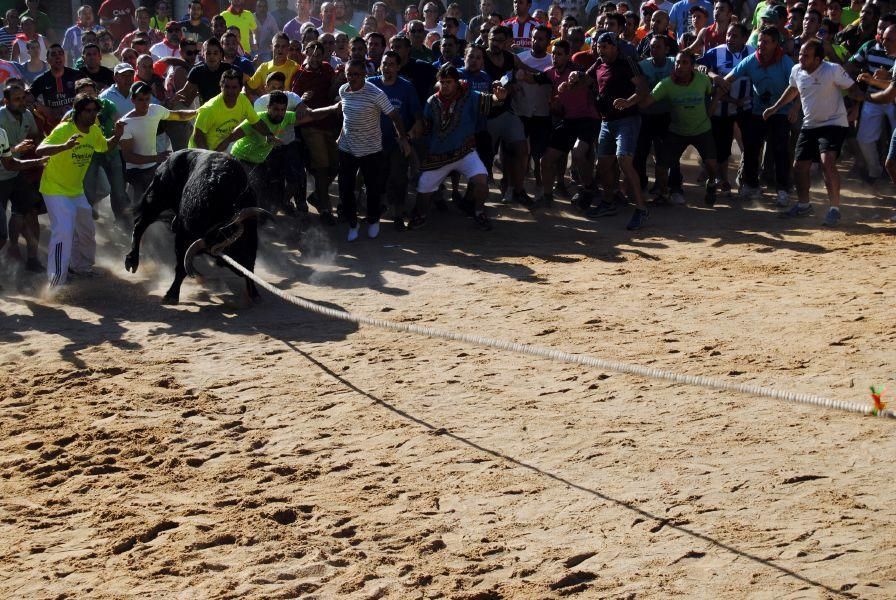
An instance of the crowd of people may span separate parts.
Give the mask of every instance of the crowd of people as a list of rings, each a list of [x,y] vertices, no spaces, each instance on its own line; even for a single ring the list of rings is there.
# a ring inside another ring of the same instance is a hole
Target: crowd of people
[[[428,219],[454,205],[484,231],[493,228],[487,210],[490,182],[501,188],[501,201],[549,210],[560,196],[589,218],[601,219],[632,205],[629,230],[646,224],[651,204],[686,203],[680,160],[689,146],[700,156],[702,203],[758,201],[765,187],[785,218],[812,215],[809,190],[814,162],[823,178],[829,201],[822,223],[835,227],[841,219],[838,159],[845,148],[856,161],[850,176],[873,183],[886,173],[896,180],[895,18],[887,1],[794,0],[688,0],[670,1],[513,0],[511,7],[481,0],[476,14],[465,14],[460,4],[434,0],[401,6],[392,1],[360,6],[341,0],[192,0],[178,19],[169,0],[136,7],[132,0],[110,0],[78,8],[74,25],[55,31],[39,0],[26,0],[26,10],[8,9],[0,29],[0,161],[0,246],[8,244],[4,259],[47,274],[52,286],[92,273],[97,205],[107,193],[117,226],[131,228],[135,209],[158,167],[172,152],[188,147],[228,153],[243,165],[262,207],[309,219],[313,208],[323,226],[347,225],[349,242],[360,237],[359,211],[365,214],[367,237],[376,238],[386,212],[398,231],[423,227]],[[39,261],[40,213],[49,216],[50,234],[46,266]],[[742,160],[730,165],[735,143]]]

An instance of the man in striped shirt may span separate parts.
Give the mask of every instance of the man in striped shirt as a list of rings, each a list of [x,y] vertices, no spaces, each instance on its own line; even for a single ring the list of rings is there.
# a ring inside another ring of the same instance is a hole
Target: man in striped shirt
[[[531,0],[514,0],[513,4],[514,8],[514,16],[501,24],[508,27],[512,30],[512,50],[517,53],[525,49],[531,48],[532,42],[531,36],[533,30],[538,24],[529,14],[531,4]]]
[[[893,103],[883,104],[864,102],[861,109],[861,114],[856,139],[865,161],[868,179],[873,182],[883,174],[877,143],[883,130],[884,120],[888,120],[891,130],[896,130],[896,107]],[[872,77],[878,74],[888,76],[894,65],[894,58],[889,56],[879,40],[883,40],[883,34],[890,25],[896,24],[896,15],[888,14],[880,18],[877,25],[877,39],[869,41],[862,45],[856,54],[850,58],[844,66],[848,73],[855,78],[867,73]]]
[[[748,77],[740,77],[731,82],[729,90],[717,105],[711,117],[712,128],[716,149],[722,193],[728,195],[731,191],[731,186],[727,176],[728,163],[734,137],[734,124],[742,128],[747,126],[747,117],[751,109],[751,85]],[[746,45],[747,29],[743,24],[733,23],[728,26],[726,34],[726,44],[719,45],[707,51],[697,62],[707,67],[713,80],[724,78],[738,63],[755,52],[753,47]]]
[[[367,192],[367,209],[368,237],[375,238],[379,235],[380,204],[382,192],[385,159],[383,155],[380,116],[385,115],[390,118],[396,130],[398,144],[406,156],[411,152],[400,113],[381,89],[366,80],[366,61],[362,59],[351,59],[346,68],[346,82],[339,89],[339,103],[329,107],[314,109],[311,113],[316,116],[341,110],[343,117],[342,130],[338,140],[339,156],[339,190],[341,202],[349,223],[348,242],[357,240],[359,232],[355,184],[359,169],[363,176]]]

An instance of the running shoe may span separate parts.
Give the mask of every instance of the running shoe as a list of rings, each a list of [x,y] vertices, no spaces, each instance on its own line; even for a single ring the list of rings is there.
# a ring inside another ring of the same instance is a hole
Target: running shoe
[[[533,208],[535,204],[532,198],[524,190],[520,190],[513,193],[513,201],[527,208]]]
[[[685,199],[683,194],[679,192],[672,192],[670,199],[671,204],[676,205],[685,205]]]
[[[320,218],[322,223],[327,226],[334,226],[337,224],[337,220],[331,211],[326,211],[320,214]]]
[[[587,211],[591,205],[594,195],[593,191],[589,190],[586,188],[581,188],[570,200],[571,204],[582,211]]]
[[[835,207],[831,207],[827,212],[825,217],[823,221],[823,225],[830,227],[836,227],[839,223],[841,216],[839,208]]]
[[[565,198],[569,198],[570,194],[568,190],[564,179],[561,178],[560,180],[556,182],[554,189],[554,194],[559,197]]]
[[[359,225],[355,224],[354,226],[350,226],[348,232],[347,241],[352,242],[357,241],[359,234],[359,229],[360,231]]]
[[[789,195],[786,190],[778,190],[776,197],[776,203],[778,207],[785,208],[790,205]]]
[[[786,211],[780,214],[785,217],[803,217],[811,215],[814,211],[811,204],[805,205],[795,204]]]
[[[376,222],[368,225],[368,231],[367,229],[368,238],[373,239],[377,238],[379,234],[380,230],[380,222]]]
[[[425,226],[426,222],[426,218],[424,215],[414,214],[410,219],[407,224],[407,228],[411,230],[419,229]]]
[[[760,192],[759,188],[758,188],[743,184],[739,187],[738,195],[741,201],[748,202],[752,202],[759,198]]]
[[[615,204],[611,202],[602,201],[596,206],[588,209],[585,213],[587,217],[592,219],[616,215],[618,210]]]
[[[649,215],[647,210],[645,209],[636,208],[626,227],[629,230],[638,230],[646,224]]]
[[[723,195],[730,198],[732,195],[732,185],[727,181],[723,181],[720,187],[720,190]]]
[[[706,193],[704,199],[705,206],[712,207],[715,205],[717,198],[716,186],[707,184],[706,187]]]
[[[485,212],[481,212],[474,215],[474,220],[478,228],[484,231],[492,231],[492,225],[491,221]]]

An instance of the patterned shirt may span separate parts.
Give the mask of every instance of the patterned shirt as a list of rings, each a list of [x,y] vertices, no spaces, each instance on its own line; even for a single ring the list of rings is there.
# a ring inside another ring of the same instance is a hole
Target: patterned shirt
[[[754,53],[755,49],[750,46],[745,46],[738,54],[729,50],[728,46],[723,44],[709,50],[696,62],[709,68],[712,72],[724,77],[743,60]],[[719,102],[713,116],[730,116],[751,110],[751,86],[749,77],[739,77],[732,82],[728,95],[729,100],[744,100],[740,106],[734,103],[723,100]]]

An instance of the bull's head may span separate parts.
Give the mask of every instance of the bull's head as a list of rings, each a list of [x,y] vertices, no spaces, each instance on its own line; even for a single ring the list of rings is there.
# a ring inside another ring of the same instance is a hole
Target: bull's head
[[[273,218],[272,214],[265,210],[257,207],[249,207],[240,210],[231,221],[220,227],[214,228],[202,238],[195,240],[187,250],[184,260],[184,266],[188,275],[194,276],[193,261],[197,255],[204,252],[217,257],[242,236],[244,229],[243,222],[249,219],[258,218]]]

